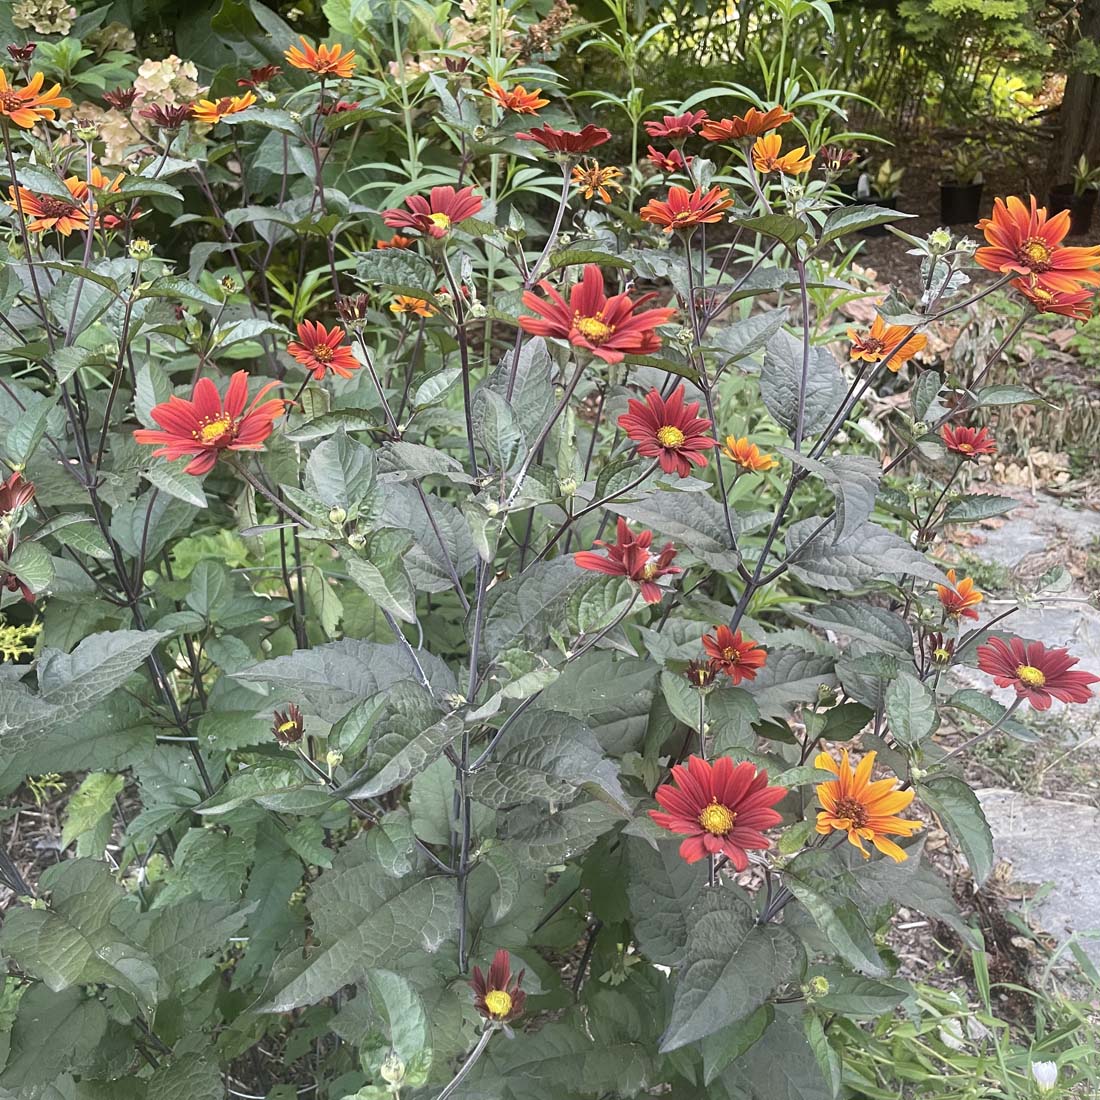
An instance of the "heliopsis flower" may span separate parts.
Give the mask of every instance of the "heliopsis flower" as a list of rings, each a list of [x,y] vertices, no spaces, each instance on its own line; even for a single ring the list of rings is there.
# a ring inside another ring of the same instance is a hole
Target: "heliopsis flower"
[[[734,205],[728,197],[728,190],[714,186],[704,194],[700,187],[690,192],[682,186],[671,185],[667,200],[651,200],[639,211],[642,219],[656,225],[662,226],[665,233],[670,233],[675,230],[692,228],[700,224],[721,222],[724,212]]]
[[[329,370],[343,378],[348,378],[361,367],[350,346],[344,344],[345,331],[336,325],[329,331],[322,324],[306,320],[297,326],[297,340],[288,344],[287,351],[294,359],[312,373],[314,380],[321,381]]]
[[[132,86],[128,88],[119,87],[111,91],[103,92],[102,97],[103,101],[110,107],[118,111],[129,112],[132,108],[138,93],[137,89]]]
[[[1092,309],[1095,298],[1095,291],[1083,287],[1073,291],[1058,291],[1050,289],[1038,283],[1032,286],[1026,278],[1012,280],[1010,285],[1021,292],[1038,311],[1062,315],[1075,320],[1088,320],[1092,315]]]
[[[394,234],[389,239],[376,241],[375,248],[380,250],[395,249],[409,249],[415,242],[415,238],[406,237],[399,234]]]
[[[685,157],[679,149],[672,149],[666,154],[649,144],[647,159],[660,171],[666,173],[684,172],[694,159],[693,157]]]
[[[706,119],[707,115],[706,109],[695,112],[688,112],[678,115],[665,115],[661,121],[648,121],[644,123],[648,136],[654,138],[662,137],[674,141],[682,141],[693,134],[700,123]]]
[[[504,109],[517,114],[536,115],[539,109],[548,105],[550,100],[541,97],[541,88],[528,93],[522,85],[517,85],[508,92],[498,83],[490,77],[484,89],[485,95],[495,101]]]
[[[547,125],[533,128],[528,132],[515,134],[518,139],[537,142],[553,153],[568,155],[580,155],[588,152],[593,148],[610,140],[611,134],[607,129],[588,124],[580,131],[559,130]]]
[[[736,438],[732,436],[727,436],[722,451],[723,455],[746,471],[751,472],[763,472],[774,468],[780,464],[773,456],[761,452],[756,445],[750,442],[747,437]]]
[[[294,744],[302,740],[304,732],[304,721],[300,709],[294,704],[289,704],[285,712],[275,710],[272,732],[279,744],[284,745]]]
[[[1039,285],[1045,290],[1070,294],[1079,290],[1079,284],[1100,285],[1100,246],[1084,247],[1063,247],[1060,243],[1069,231],[1070,213],[1067,209],[1047,218],[1046,207],[1038,208],[1036,198],[1030,195],[1030,206],[1025,206],[1022,200],[1014,196],[1005,200],[995,198],[992,218],[982,218],[978,224],[990,246],[977,249],[975,261],[988,270],[1025,275],[1032,286]]]
[[[25,129],[31,128],[40,120],[54,121],[57,109],[72,107],[72,100],[59,95],[61,85],[55,84],[46,91],[42,91],[44,76],[42,72],[35,73],[25,88],[19,89],[9,85],[6,74],[0,69],[0,115],[9,119],[16,125]]]
[[[262,387],[247,408],[248,374],[242,370],[233,374],[223,400],[212,380],[201,377],[194,386],[190,400],[171,396],[167,402],[155,406],[151,411],[152,418],[164,431],[140,429],[133,432],[134,439],[140,444],[160,444],[153,457],[165,456],[171,462],[186,456],[194,456],[183,472],[195,475],[204,474],[214,467],[221,450],[263,450],[262,442],[272,433],[274,420],[283,414],[286,401],[276,398],[260,403],[262,398],[279,383],[271,382]]]
[[[342,45],[337,43],[330,46],[322,44],[314,48],[304,36],[300,36],[301,49],[294,45],[284,52],[287,62],[293,67],[325,76],[335,76],[341,79],[349,79],[354,75],[356,54],[353,50],[344,53]]]
[[[20,471],[15,471],[5,480],[0,483],[0,517],[7,517],[25,507],[35,496],[35,488],[34,484],[24,479]]]
[[[695,863],[707,856],[726,855],[737,872],[744,871],[748,864],[747,851],[767,849],[771,844],[762,832],[780,823],[781,815],[772,808],[786,796],[787,788],[769,785],[767,772],[746,761],[736,764],[728,757],[720,757],[711,764],[693,754],[686,764],[672,767],[672,783],[659,786],[654,796],[665,812],[650,809],[649,815],[656,824],[674,833],[687,835],[678,852],[687,863]]]
[[[1049,709],[1052,698],[1066,702],[1084,703],[1093,695],[1089,685],[1100,682],[1100,677],[1087,672],[1071,669],[1079,660],[1070,656],[1065,648],[1046,649],[1039,641],[1026,642],[1015,636],[1007,642],[995,637],[977,648],[979,669],[992,676],[998,687],[1013,687],[1019,697],[1026,698],[1037,711]]]
[[[477,214],[482,208],[482,197],[474,193],[472,185],[458,190],[449,185],[433,187],[428,198],[416,194],[405,199],[407,210],[391,209],[383,211],[383,221],[388,227],[398,229],[409,228],[437,239],[444,238],[453,226]]]
[[[709,120],[704,123],[701,132],[702,137],[710,141],[735,141],[745,137],[756,137],[775,129],[793,119],[793,115],[780,106],[776,106],[763,113],[751,107],[744,115],[720,120]]]
[[[754,143],[752,149],[752,162],[755,169],[762,173],[778,172],[789,175],[797,175],[807,172],[813,165],[813,156],[804,156],[806,150],[805,146],[799,146],[785,154],[781,154],[782,140],[779,134],[768,134],[758,138]]]
[[[8,188],[10,197],[7,205],[22,212],[27,221],[27,231],[32,232],[42,232],[54,230],[67,237],[75,230],[85,230],[88,225],[88,212],[85,204],[88,191],[87,185],[73,175],[64,181],[72,197],[69,201],[52,195],[36,194],[21,186]]]
[[[526,995],[520,987],[526,971],[522,970],[512,978],[510,955],[506,949],[498,949],[486,976],[478,967],[474,966],[470,985],[474,993],[474,1004],[480,1014],[491,1022],[504,1024],[518,1017],[523,1011]]]
[[[662,597],[662,588],[657,582],[662,576],[680,574],[683,570],[670,564],[678,552],[671,543],[667,543],[657,555],[652,552],[653,531],[643,530],[635,538],[624,518],[618,517],[615,543],[598,540],[593,545],[608,550],[606,557],[591,551],[581,551],[574,554],[574,563],[581,568],[615,576],[623,576],[640,585],[641,594],[646,603],[658,603]]]
[[[398,295],[391,302],[389,308],[394,314],[410,314],[425,318],[429,318],[435,315],[438,311],[430,302],[425,299],[412,296]]]
[[[973,579],[968,577],[957,580],[956,570],[951,569],[946,574],[948,585],[936,584],[935,587],[944,612],[949,616],[957,618],[963,617],[978,621],[979,615],[975,608],[984,598],[982,593],[975,587]]]
[[[910,836],[922,826],[920,822],[894,816],[909,805],[915,796],[912,790],[896,790],[897,778],[892,776],[875,782],[869,782],[876,755],[875,751],[867,752],[855,770],[850,767],[848,752],[845,748],[839,765],[828,752],[819,753],[814,760],[815,767],[834,773],[838,779],[817,785],[816,792],[823,809],[817,816],[816,831],[824,836],[838,830],[846,832],[850,843],[859,849],[866,859],[869,855],[862,842],[867,839],[881,852],[898,863],[908,858],[906,852],[886,837],[891,835]]]
[[[766,661],[766,652],[755,642],[742,636],[741,631],[733,632],[727,625],[716,626],[714,635],[703,635],[702,642],[713,668],[723,672],[737,685],[743,680],[753,680]]]
[[[942,430],[942,439],[947,449],[969,460],[976,461],[979,456],[996,454],[996,442],[987,428],[976,429],[962,426],[955,428],[946,425]]]
[[[248,77],[237,80],[237,86],[256,90],[264,86],[283,72],[279,65],[269,64],[264,66],[251,69]]]
[[[609,189],[621,192],[622,186],[617,181],[623,172],[616,166],[601,167],[597,160],[573,166],[571,177],[572,181],[589,201],[597,194],[604,203],[610,204],[611,200]]]
[[[692,464],[704,468],[708,463],[705,451],[715,446],[715,440],[708,434],[712,421],[698,417],[699,402],[684,403],[684,387],[682,382],[666,401],[656,388],[651,389],[643,402],[633,399],[628,401],[628,412],[619,417],[618,424],[632,440],[638,443],[638,453],[644,457],[657,458],[663,471],[685,477],[690,474]]]
[[[523,330],[535,335],[567,340],[575,346],[583,347],[608,363],[620,362],[626,354],[649,354],[660,348],[660,338],[653,329],[668,322],[675,313],[674,309],[663,307],[637,312],[638,308],[657,296],[652,292],[634,300],[625,294],[606,297],[603,274],[597,264],[585,265],[583,278],[570,289],[568,303],[545,279],[538,284],[547,299],[530,291],[523,293],[523,306],[537,313],[539,317],[521,316],[518,323]]]
[[[256,96],[250,91],[240,96],[223,97],[215,101],[202,99],[192,104],[194,120],[206,124],[213,125],[226,116],[238,113],[246,110],[257,102]]]
[[[847,330],[848,337],[852,344],[850,355],[852,359],[875,363],[885,360],[889,370],[896,373],[904,363],[927,346],[927,336],[922,333],[915,333],[909,325],[889,325],[877,314],[869,332],[861,333],[852,328]]]
[[[191,120],[194,116],[194,107],[190,104],[169,104],[165,105],[155,104],[140,111],[141,116],[151,121],[160,129],[170,132],[178,131],[184,123]]]

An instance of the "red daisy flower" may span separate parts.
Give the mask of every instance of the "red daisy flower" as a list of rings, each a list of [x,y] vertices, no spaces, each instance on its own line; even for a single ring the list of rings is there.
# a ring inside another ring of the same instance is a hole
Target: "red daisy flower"
[[[938,584],[934,585],[945,614],[956,618],[963,617],[978,621],[980,615],[974,608],[983,601],[983,594],[976,588],[972,578],[966,577],[958,581],[956,571],[952,569],[947,572],[948,585]]]
[[[694,160],[693,156],[685,158],[680,149],[672,149],[666,154],[649,144],[647,159],[660,171],[666,173],[672,173],[685,171],[687,167]]]
[[[667,201],[653,199],[641,208],[640,215],[644,220],[663,227],[664,233],[670,233],[675,229],[687,229],[705,223],[721,222],[724,212],[734,205],[728,197],[730,191],[714,186],[705,195],[699,187],[691,192],[679,185],[671,185]]]
[[[593,544],[608,551],[608,557],[589,551],[581,551],[574,554],[574,562],[579,567],[608,575],[623,576],[639,584],[643,599],[650,604],[660,602],[663,592],[657,581],[662,576],[680,574],[683,570],[670,564],[677,552],[672,543],[667,543],[658,555],[651,551],[653,535],[650,530],[644,530],[635,537],[624,519],[620,517],[617,522],[616,540],[614,544],[599,540]]]
[[[269,64],[264,66],[251,69],[248,77],[236,80],[238,86],[257,90],[282,73],[281,66]]]
[[[1011,281],[1010,285],[1021,292],[1038,311],[1057,314],[1076,320],[1087,320],[1091,317],[1095,294],[1093,290],[1083,288],[1070,292],[1051,290],[1039,284],[1032,286],[1025,277]]]
[[[477,214],[482,209],[482,198],[475,193],[471,185],[458,190],[449,185],[432,188],[429,199],[418,195],[411,196],[405,200],[408,211],[390,209],[383,212],[384,223],[391,228],[410,228],[437,239],[445,237],[452,226]]]
[[[1052,698],[1065,702],[1082,703],[1093,697],[1090,685],[1100,682],[1100,677],[1084,671],[1071,669],[1079,660],[1070,656],[1065,648],[1046,649],[1039,641],[1026,642],[1015,636],[1007,642],[995,637],[977,648],[978,668],[992,676],[997,686],[1014,688],[1018,696],[1027,699],[1036,710],[1049,710]]]
[[[653,293],[645,294],[635,301],[625,294],[606,297],[603,274],[597,264],[585,265],[583,279],[571,288],[568,302],[545,280],[538,284],[549,300],[529,291],[523,294],[523,305],[540,316],[521,316],[518,322],[525,332],[541,336],[569,340],[573,345],[585,348],[608,363],[620,362],[626,354],[649,354],[660,348],[660,339],[654,329],[670,320],[675,315],[675,309],[663,307],[637,312],[639,307],[657,296]]]
[[[753,680],[766,661],[766,652],[755,642],[742,636],[740,631],[733,633],[727,625],[716,626],[715,635],[704,635],[702,641],[712,667],[725,673],[735,686],[743,680]]]
[[[475,1007],[484,1018],[495,1023],[506,1023],[520,1015],[523,1011],[526,995],[520,987],[526,971],[522,970],[512,979],[509,951],[500,948],[496,953],[487,975],[483,975],[479,967],[474,966],[470,985],[474,992]]]
[[[792,120],[794,116],[779,105],[763,113],[751,107],[744,115],[720,120],[710,120],[704,123],[701,132],[702,137],[710,141],[735,141],[745,137],[757,137]]]
[[[1022,200],[1013,196],[1005,200],[995,198],[992,218],[981,219],[978,224],[990,246],[979,248],[975,254],[975,262],[989,270],[1007,273],[1014,272],[1025,276],[1032,287],[1039,286],[1048,291],[1072,294],[1080,290],[1080,284],[1100,285],[1100,247],[1063,247],[1060,243],[1070,229],[1070,213],[1066,209],[1048,218],[1045,206],[1039,209],[1035,196],[1030,196],[1030,208]]]
[[[627,413],[619,417],[618,424],[632,440],[638,443],[637,454],[651,458],[658,458],[663,471],[685,477],[690,474],[692,464],[704,468],[708,463],[704,451],[717,445],[709,433],[711,421],[698,417],[699,402],[684,403],[684,385],[680,384],[666,402],[655,387],[646,395],[645,402],[630,398]]]
[[[186,474],[201,475],[213,468],[221,450],[263,450],[262,442],[272,433],[274,420],[283,414],[287,402],[282,399],[272,399],[260,404],[261,399],[280,383],[271,382],[263,386],[246,410],[248,374],[243,370],[233,373],[224,401],[210,378],[202,378],[195,384],[190,401],[173,396],[151,409],[151,416],[164,431],[140,429],[133,432],[134,439],[140,444],[162,444],[153,453],[153,457],[165,456],[170,462],[186,456],[194,456],[185,469]]]
[[[671,832],[688,835],[679,848],[680,857],[691,864],[707,856],[724,854],[739,873],[748,866],[747,850],[766,850],[771,844],[762,831],[780,823],[781,815],[771,808],[786,796],[787,788],[769,785],[767,772],[746,761],[735,765],[730,757],[720,757],[711,764],[697,756],[691,756],[686,766],[677,765],[672,768],[673,783],[657,787],[655,798],[665,811],[649,810],[649,814],[655,823]]]
[[[942,439],[948,450],[975,462],[978,456],[996,454],[996,442],[987,428],[976,429],[962,426],[955,428],[946,425],[942,431]]]
[[[328,331],[322,324],[306,320],[297,326],[298,340],[288,343],[287,352],[298,362],[313,373],[314,380],[321,381],[329,370],[343,378],[348,378],[361,367],[353,354],[351,347],[343,344],[345,333],[343,329],[337,326]]]
[[[650,121],[644,123],[647,135],[654,138],[661,137],[674,141],[682,141],[694,134],[696,129],[707,117],[706,109],[695,112],[688,112],[678,115],[666,115],[660,122]]]
[[[34,498],[36,490],[34,484],[25,480],[20,471],[15,471],[5,480],[0,483],[0,517],[6,517],[25,507]]]
[[[612,134],[607,129],[590,124],[579,131],[558,130],[548,125],[533,128],[528,132],[515,134],[518,139],[538,142],[553,153],[571,155],[585,154],[593,148],[610,140]]]

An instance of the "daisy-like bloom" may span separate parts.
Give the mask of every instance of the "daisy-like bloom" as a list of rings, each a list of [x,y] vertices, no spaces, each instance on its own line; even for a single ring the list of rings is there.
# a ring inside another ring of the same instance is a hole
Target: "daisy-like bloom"
[[[764,174],[775,172],[790,175],[797,175],[809,171],[813,164],[813,156],[805,156],[806,146],[799,146],[785,154],[781,154],[782,140],[779,134],[766,134],[755,141],[752,147],[752,162],[755,169]]]
[[[936,584],[935,588],[944,611],[949,617],[978,620],[979,614],[975,609],[983,600],[983,594],[976,588],[972,578],[965,577],[958,581],[955,569],[951,569],[946,574],[948,585]]]
[[[845,748],[839,765],[828,752],[819,753],[814,760],[815,767],[832,772],[838,779],[817,785],[816,792],[823,809],[817,816],[816,831],[824,836],[838,830],[846,832],[850,843],[859,849],[866,859],[870,854],[862,843],[868,839],[881,853],[900,863],[908,858],[906,852],[887,838],[891,835],[910,836],[921,827],[921,822],[899,818],[895,815],[910,805],[914,797],[913,790],[896,790],[898,779],[892,776],[875,782],[869,782],[876,755],[875,751],[867,752],[855,770],[850,767],[848,752]]]
[[[742,636],[741,631],[734,632],[724,625],[716,626],[714,635],[708,634],[703,636],[702,643],[713,667],[727,675],[735,686],[743,680],[753,680],[766,661],[766,652],[755,642]]]
[[[622,186],[617,181],[622,175],[622,171],[616,166],[601,167],[597,160],[577,165],[572,168],[571,179],[581,192],[586,200],[591,201],[594,195],[598,195],[602,202],[609,204],[612,200],[609,190],[622,191]]]
[[[368,294],[359,293],[354,295],[345,296],[335,299],[334,306],[338,316],[347,325],[357,324],[366,319],[369,309],[370,300]]]
[[[304,720],[300,709],[294,704],[288,704],[286,712],[275,710],[272,731],[273,735],[279,744],[288,745],[300,742],[304,733]]]
[[[194,456],[183,472],[200,476],[213,468],[221,451],[263,450],[263,441],[273,432],[274,420],[282,415],[287,402],[277,398],[261,403],[262,398],[280,383],[271,382],[262,387],[247,408],[248,374],[242,370],[233,374],[223,401],[213,381],[204,377],[195,384],[190,401],[172,395],[167,402],[155,406],[151,411],[152,418],[164,430],[138,429],[132,434],[139,444],[159,444],[152,457],[164,456],[171,462],[187,456]]]
[[[1040,1093],[1046,1093],[1052,1091],[1056,1088],[1059,1073],[1057,1064],[1052,1061],[1032,1061],[1030,1067],[1032,1077]]]
[[[976,429],[962,426],[955,428],[945,425],[941,434],[943,442],[948,450],[968,460],[977,461],[978,456],[996,454],[996,442],[987,428]]]
[[[648,121],[644,123],[648,136],[654,138],[665,138],[669,140],[681,142],[695,133],[696,129],[707,117],[706,109],[695,112],[688,112],[675,116],[667,115],[660,121]]]
[[[24,64],[30,61],[37,49],[37,42],[30,42],[25,45],[7,44],[6,49],[12,60],[18,63]]]
[[[314,380],[321,381],[328,370],[344,378],[349,378],[360,366],[349,345],[344,344],[345,331],[336,325],[329,331],[322,324],[306,320],[297,326],[297,340],[288,344],[287,351],[294,359],[312,373]]]
[[[535,317],[524,315],[519,318],[519,325],[525,331],[534,335],[567,340],[575,346],[585,348],[608,363],[619,363],[626,354],[649,354],[660,348],[660,338],[654,330],[669,321],[675,314],[675,309],[663,307],[638,312],[639,307],[657,296],[652,292],[634,300],[624,293],[607,298],[603,275],[598,265],[587,264],[582,279],[571,288],[568,302],[545,280],[539,282],[546,299],[529,290],[523,294],[523,305],[540,316]]]
[[[70,202],[52,195],[36,194],[21,186],[8,188],[10,198],[6,204],[14,209],[20,209],[27,220],[27,231],[32,232],[43,232],[55,230],[67,238],[74,230],[82,231],[88,227],[88,212],[85,204],[88,191],[87,184],[73,176],[64,181],[72,197]]]
[[[490,78],[483,90],[485,95],[495,101],[501,107],[516,114],[535,115],[539,109],[548,105],[550,101],[541,97],[542,88],[529,92],[521,85],[517,85],[508,92],[499,83]]]
[[[20,471],[15,471],[5,480],[0,483],[0,517],[7,517],[22,509],[34,498],[36,490],[34,484],[24,479]]]
[[[709,463],[704,452],[717,444],[709,434],[711,421],[697,416],[700,402],[684,403],[684,386],[682,382],[666,401],[656,388],[651,389],[643,402],[633,399],[628,401],[628,412],[619,417],[618,424],[637,445],[638,455],[658,459],[663,471],[685,477],[690,474],[692,465],[704,467]]]
[[[192,104],[194,120],[203,123],[213,125],[226,116],[238,113],[246,110],[257,102],[256,96],[250,91],[240,96],[222,97],[216,101],[206,100],[200,100]]]
[[[0,114],[21,128],[30,129],[40,120],[53,121],[58,110],[72,106],[72,100],[59,95],[61,85],[55,84],[43,92],[44,75],[40,72],[36,73],[24,88],[16,88],[8,83],[7,75],[0,69]]]
[[[695,863],[707,856],[726,855],[737,872],[744,871],[748,864],[747,851],[767,849],[771,844],[762,832],[780,823],[781,815],[772,808],[786,796],[787,788],[769,785],[767,772],[746,761],[736,764],[728,757],[720,757],[711,764],[693,754],[685,765],[672,767],[672,783],[657,787],[654,797],[663,809],[647,811],[655,823],[673,833],[687,834],[679,849],[680,856],[688,863]]]
[[[547,125],[532,128],[529,132],[515,134],[518,139],[538,142],[552,153],[573,156],[585,154],[593,148],[610,140],[612,134],[607,129],[588,124],[580,131],[559,130]]]
[[[110,107],[123,112],[129,112],[132,108],[138,93],[136,88],[132,86],[128,88],[119,87],[111,91],[104,92],[102,96],[103,101]]]
[[[516,1018],[523,1012],[526,995],[520,987],[526,971],[522,970],[513,979],[509,951],[500,948],[496,953],[486,976],[478,967],[474,966],[470,985],[474,993],[474,1004],[480,1014],[493,1023],[504,1024]]]
[[[407,210],[389,209],[383,212],[383,221],[388,227],[398,229],[413,229],[424,235],[437,239],[444,238],[453,226],[475,215],[481,210],[483,201],[470,185],[457,191],[452,185],[433,187],[428,198],[416,194],[405,199]]]
[[[410,314],[429,319],[439,311],[427,300],[412,296],[398,295],[391,302],[389,308],[394,314]]]
[[[975,262],[989,270],[1023,275],[1032,287],[1039,286],[1048,291],[1070,294],[1077,292],[1081,284],[1100,285],[1100,247],[1064,247],[1060,244],[1070,229],[1070,212],[1066,209],[1049,218],[1045,207],[1038,207],[1036,198],[1030,195],[1030,207],[1014,196],[1005,200],[995,198],[992,218],[982,218],[978,224],[989,245],[975,252]]]
[[[793,119],[793,115],[780,106],[776,106],[764,113],[752,107],[744,115],[720,120],[709,120],[704,123],[701,132],[702,137],[710,141],[735,141],[747,137],[757,137],[777,128]]]
[[[1057,314],[1076,320],[1087,320],[1091,317],[1096,292],[1083,287],[1073,291],[1058,291],[1049,289],[1040,283],[1033,285],[1025,278],[1012,280],[1010,285],[1021,292],[1035,308],[1041,312]]]
[[[746,471],[751,472],[764,472],[779,466],[778,460],[772,456],[761,452],[755,444],[751,443],[747,437],[736,438],[732,436],[727,436],[722,451],[723,455]]]
[[[870,330],[862,334],[853,328],[847,330],[848,337],[852,344],[850,355],[852,359],[875,363],[885,360],[889,370],[896,373],[904,363],[927,346],[927,336],[922,333],[915,333],[909,325],[889,325],[877,314]]]
[[[928,651],[933,663],[938,666],[945,667],[951,663],[956,645],[954,639],[946,638],[939,631],[929,635],[927,639]]]
[[[184,123],[190,121],[194,116],[194,107],[190,104],[177,104],[161,105],[157,104],[144,108],[140,112],[141,116],[151,121],[160,129],[170,132],[177,132]]]
[[[344,52],[342,45],[337,43],[330,46],[322,44],[314,48],[304,36],[300,36],[301,48],[294,45],[283,53],[287,61],[294,68],[310,71],[321,76],[334,76],[341,79],[348,79],[353,76],[356,64],[356,53],[352,51]]]
[[[273,64],[251,69],[248,77],[237,80],[237,86],[256,90],[266,85],[273,79],[282,73],[281,67]]]
[[[702,661],[694,659],[689,661],[684,674],[689,683],[700,689],[712,686],[716,678],[718,670],[711,661]]]
[[[820,151],[823,166],[826,172],[834,174],[840,173],[858,159],[858,154],[853,150],[844,149],[838,146],[824,146]]]
[[[415,242],[415,238],[406,237],[399,234],[394,234],[389,240],[377,240],[374,247],[379,250],[394,249],[409,249]]]
[[[653,531],[643,530],[635,537],[624,519],[618,517],[615,543],[598,540],[593,545],[607,550],[606,557],[591,551],[581,551],[574,554],[574,562],[578,567],[608,575],[623,576],[639,585],[643,599],[650,604],[660,602],[663,592],[657,581],[663,576],[680,574],[683,570],[670,564],[678,552],[671,543],[667,543],[657,555],[652,550]]]
[[[649,144],[647,159],[660,171],[666,173],[684,172],[695,158],[691,157],[685,158],[680,149],[672,149],[666,154]]]
[[[995,637],[977,648],[979,669],[992,676],[997,687],[1014,687],[1018,696],[1027,699],[1035,710],[1048,710],[1053,698],[1069,703],[1084,703],[1092,696],[1090,685],[1100,682],[1100,677],[1081,670],[1072,670],[1078,659],[1070,656],[1065,648],[1046,649],[1039,641],[1026,642],[1015,636],[1007,642]]]
[[[650,200],[639,212],[643,220],[662,227],[666,234],[675,230],[692,229],[697,225],[720,222],[726,210],[733,206],[728,190],[716,186],[712,187],[704,194],[700,187],[691,192],[679,185],[671,185],[667,200]]]

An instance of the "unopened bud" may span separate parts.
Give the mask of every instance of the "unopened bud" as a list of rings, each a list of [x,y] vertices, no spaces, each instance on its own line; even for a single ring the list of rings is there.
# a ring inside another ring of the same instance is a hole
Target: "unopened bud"
[[[230,275],[225,275],[220,281],[220,286],[223,292],[228,295],[232,295],[241,289],[240,285],[234,277]]]
[[[361,550],[366,546],[367,540],[365,535],[358,531],[350,533],[347,540],[350,547],[356,550]]]
[[[827,995],[830,990],[830,983],[823,975],[816,975],[802,988],[807,1000],[813,1000]]]
[[[144,238],[136,238],[130,242],[128,253],[131,259],[142,261],[148,260],[152,258],[154,253],[150,241]]]
[[[951,245],[952,241],[952,235],[948,229],[943,227],[939,227],[928,234],[927,239],[927,243],[930,249],[934,253],[941,254],[947,252]]]
[[[819,705],[829,707],[835,705],[837,701],[837,692],[833,686],[826,684],[819,684],[817,694],[817,701]]]
[[[406,1069],[404,1061],[392,1050],[383,1060],[379,1069],[379,1074],[388,1085],[398,1086],[404,1081]]]
[[[560,491],[563,496],[570,497],[576,493],[578,486],[576,479],[572,477],[568,477],[560,479],[559,484]]]
[[[329,750],[326,754],[325,760],[328,767],[334,768],[340,765],[343,761],[344,757],[343,753],[337,750]]]
[[[347,512],[343,507],[335,506],[329,510],[328,518],[330,523],[336,527],[340,527],[347,521]]]

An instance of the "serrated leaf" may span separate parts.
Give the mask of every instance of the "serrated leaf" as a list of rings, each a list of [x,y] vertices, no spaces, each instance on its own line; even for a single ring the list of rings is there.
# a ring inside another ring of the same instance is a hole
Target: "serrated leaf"
[[[776,333],[768,343],[760,376],[761,397],[770,414],[792,435],[798,418],[804,349],[803,340],[784,331]],[[844,399],[845,383],[833,354],[822,345],[811,345],[809,352],[803,423],[803,438],[824,429]]]
[[[821,459],[813,459],[787,448],[776,448],[793,463],[821,478],[833,494],[837,520],[829,527],[835,542],[848,536],[868,520],[874,509],[881,477],[881,468],[877,460],[866,456],[852,455],[828,456]]]
[[[628,895],[634,920],[634,931],[647,958],[660,965],[679,966],[684,959],[692,910],[705,883],[707,873],[702,863],[690,865],[679,855],[679,840],[664,839],[653,845],[637,837],[630,837],[626,842],[629,877]]]
[[[834,208],[830,211],[822,228],[818,244],[826,244],[849,233],[915,216],[875,205],[856,204]]]
[[[889,972],[875,947],[873,938],[857,908],[851,905],[837,905],[836,900],[825,895],[815,888],[812,882],[802,881],[793,873],[786,877],[787,886],[809,913],[837,954],[858,972],[869,977],[886,977]]]
[[[149,1079],[146,1100],[224,1100],[225,1088],[221,1072],[216,1062],[187,1052],[174,1061],[161,1063]]]
[[[930,688],[908,672],[902,671],[886,690],[885,699],[886,716],[891,731],[897,740],[910,748],[918,745],[935,731],[938,725],[938,718],[934,696]]]
[[[35,594],[45,591],[54,580],[55,574],[53,561],[46,548],[36,542],[23,542],[18,544],[4,564],[6,571],[13,574]]]
[[[967,495],[952,503],[946,508],[941,520],[941,524],[975,522],[1006,514],[1019,506],[1019,501],[1013,498],[994,494],[968,493]]]
[[[732,362],[744,357],[764,346],[781,329],[787,318],[787,306],[754,314],[721,327],[710,341],[727,356],[727,362]]]
[[[95,829],[101,819],[113,812],[115,797],[123,790],[124,776],[101,772],[94,772],[86,776],[79,786],[72,794],[65,808],[61,840],[61,848],[66,848],[79,837]],[[103,853],[86,853],[98,855]]]
[[[917,794],[940,818],[948,832],[964,851],[976,886],[983,886],[994,866],[994,851],[992,833],[979,801],[972,789],[959,777],[948,775],[937,775],[917,784]]]
[[[306,464],[305,491],[329,507],[342,507],[352,516],[374,485],[374,459],[371,450],[349,436],[341,425],[333,435],[314,448]]]

